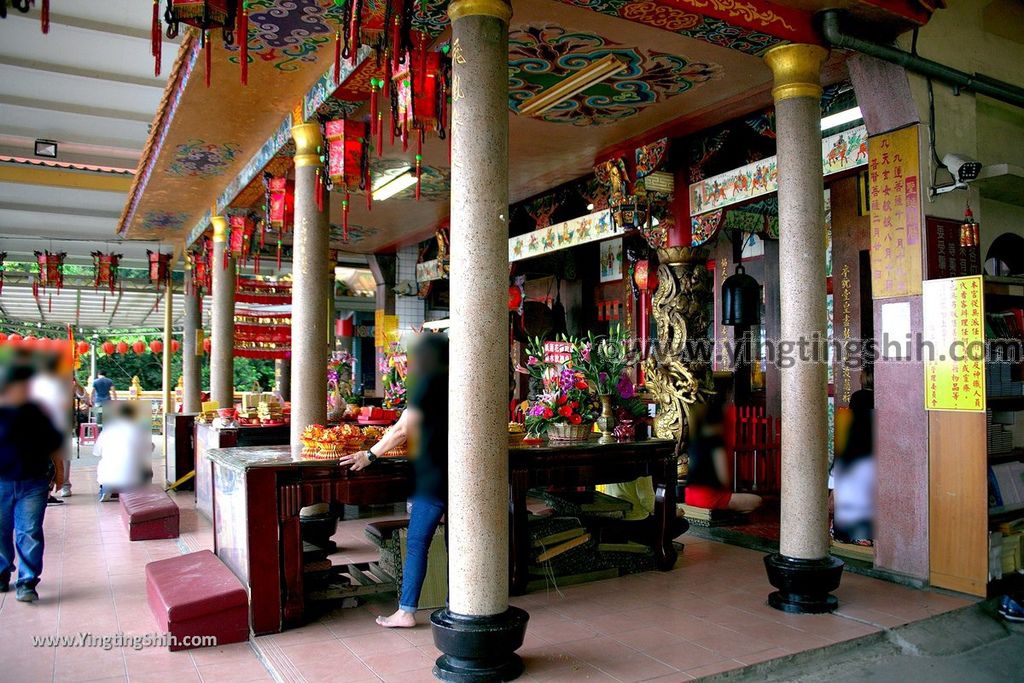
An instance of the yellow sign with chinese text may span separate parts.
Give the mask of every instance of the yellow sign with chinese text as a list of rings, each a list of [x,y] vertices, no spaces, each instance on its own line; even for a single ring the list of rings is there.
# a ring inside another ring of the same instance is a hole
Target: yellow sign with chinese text
[[[385,348],[400,341],[400,336],[398,332],[399,324],[399,319],[397,315],[388,315],[379,309],[375,311],[375,346],[378,348]]]
[[[869,138],[869,182],[871,241],[872,294],[875,299],[913,295],[921,292],[922,270],[922,254],[921,249],[922,227],[921,185],[919,151],[919,126],[914,125]]]
[[[927,410],[939,410],[984,412],[986,408],[983,276],[927,280],[923,284],[923,343],[919,345],[925,372],[925,406]]]

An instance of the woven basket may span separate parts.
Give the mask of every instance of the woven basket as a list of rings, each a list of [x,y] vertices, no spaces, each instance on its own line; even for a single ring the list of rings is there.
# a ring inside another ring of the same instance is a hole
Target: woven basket
[[[562,423],[549,425],[547,432],[549,441],[560,442],[577,442],[589,440],[592,435],[593,425],[589,424],[574,425]]]

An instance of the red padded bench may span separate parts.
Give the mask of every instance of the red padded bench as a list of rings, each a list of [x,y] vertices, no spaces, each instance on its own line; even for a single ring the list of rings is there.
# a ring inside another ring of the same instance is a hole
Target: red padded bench
[[[172,499],[160,487],[149,487],[130,492],[121,493],[119,497],[122,520],[129,532],[130,541],[161,539],[171,539],[179,537],[179,509]]]
[[[247,593],[233,572],[209,550],[197,552],[148,563],[146,567],[147,597],[152,612],[158,624],[174,637],[169,650],[180,650],[204,646],[194,638],[200,636],[214,636],[217,643],[205,643],[211,646],[247,641],[249,633]]]

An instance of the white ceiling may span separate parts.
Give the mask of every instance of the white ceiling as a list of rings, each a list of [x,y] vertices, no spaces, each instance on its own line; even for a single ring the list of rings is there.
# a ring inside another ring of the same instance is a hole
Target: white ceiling
[[[51,138],[59,143],[59,162],[135,170],[179,45],[165,39],[162,51],[162,75],[155,78],[150,50],[151,3],[134,0],[85,1],[53,3],[49,35],[41,34],[38,9],[24,15],[12,9],[0,24],[0,157],[34,158],[34,140]],[[32,251],[47,249],[68,252],[68,263],[88,264],[93,250],[122,252],[124,267],[143,267],[147,250],[161,246],[151,242],[121,242],[114,232],[128,192],[69,189],[67,171],[0,162],[1,169],[17,175],[27,171],[36,176],[35,183],[0,179],[0,251],[8,252],[8,261],[32,261]],[[103,311],[103,297],[89,288],[52,297],[52,311],[44,296],[38,306],[27,283],[11,283],[0,294],[0,314],[12,321],[65,323],[90,327],[162,326],[163,304],[152,310],[157,295],[152,291],[125,291],[119,304],[109,294]],[[89,174],[123,179],[129,175]],[[175,319],[181,317],[178,303]]]

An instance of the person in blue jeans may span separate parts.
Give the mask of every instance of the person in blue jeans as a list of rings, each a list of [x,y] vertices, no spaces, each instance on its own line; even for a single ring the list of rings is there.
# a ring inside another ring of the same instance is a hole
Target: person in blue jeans
[[[386,628],[410,628],[416,625],[415,615],[426,573],[428,550],[447,507],[448,440],[448,340],[444,335],[428,334],[419,337],[411,350],[409,375],[407,379],[408,406],[396,424],[373,446],[366,450],[341,458],[339,464],[359,471],[370,465],[381,455],[408,442],[413,463],[415,485],[407,538],[407,550],[403,573],[398,610],[391,615],[377,617],[377,623]]]
[[[53,487],[61,487],[61,447],[64,439],[39,407],[29,401],[29,380],[33,373],[32,367],[24,364],[5,362],[0,370],[0,592],[8,592],[16,553],[18,558],[17,601],[32,602],[38,600],[37,586],[42,572],[44,544],[43,521],[48,496]]]

